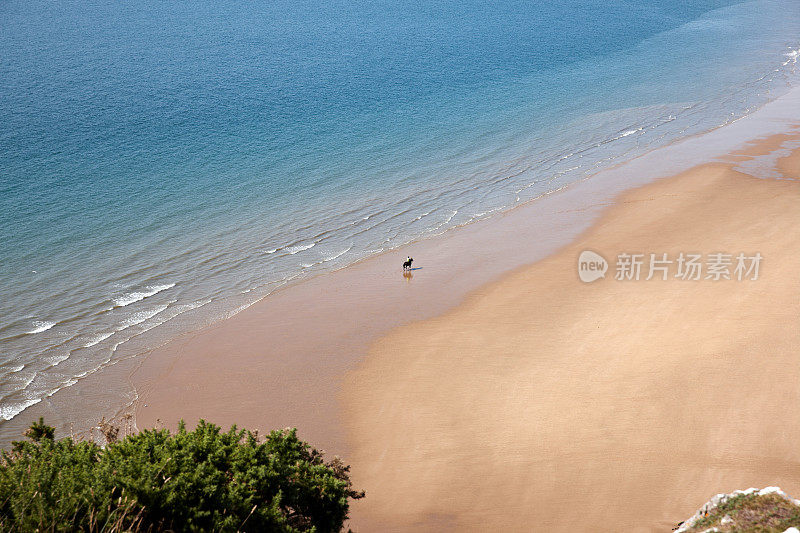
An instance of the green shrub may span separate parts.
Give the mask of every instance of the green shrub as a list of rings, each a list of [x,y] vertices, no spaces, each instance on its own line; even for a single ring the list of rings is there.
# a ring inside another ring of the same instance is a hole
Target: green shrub
[[[149,531],[315,531],[320,533],[340,531],[347,516],[350,499],[363,498],[363,492],[353,491],[349,476],[349,468],[337,459],[325,463],[321,453],[296,437],[296,430],[273,431],[262,441],[252,432],[233,429],[222,433],[219,427],[201,421],[195,430],[188,432],[182,422],[175,435],[166,430],[147,430],[101,447],[91,442],[75,442],[70,438],[54,441],[52,430],[40,420],[25,434],[32,440],[13,443],[12,452],[3,451],[0,463],[0,529],[20,531]]]

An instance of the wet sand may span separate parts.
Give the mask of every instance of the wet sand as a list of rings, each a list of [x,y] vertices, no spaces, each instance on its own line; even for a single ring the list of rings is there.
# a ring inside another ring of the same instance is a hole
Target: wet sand
[[[800,161],[797,151],[777,163],[787,180],[757,178],[732,170],[731,164],[711,163],[626,193],[590,230],[557,254],[473,292],[466,302],[440,317],[399,328],[373,345],[365,362],[349,374],[344,387],[356,485],[368,488],[368,497],[354,509],[363,531],[485,531],[487,526],[502,531],[668,531],[715,493],[753,486],[779,485],[791,494],[800,494],[800,415],[794,407],[800,402]],[[614,264],[619,253],[666,253],[674,260],[680,252],[762,254],[758,280],[679,280],[674,266],[669,279],[615,280]],[[601,254],[611,263],[605,278],[588,284],[578,280],[577,257],[587,248]],[[768,138],[734,154],[739,160],[773,151],[793,135]]]
[[[201,418],[221,424],[258,428],[298,427],[301,436],[333,453],[347,453],[339,395],[342,377],[365,357],[370,343],[394,328],[410,322],[435,316],[458,304],[472,290],[519,267],[547,256],[585,229],[611,199],[613,192],[597,192],[595,203],[580,203],[590,196],[583,190],[566,190],[551,201],[539,203],[524,211],[516,210],[483,223],[471,224],[436,239],[419,242],[279,291],[233,317],[176,340],[150,353],[131,377],[140,396],[135,408],[138,428],[162,424],[174,428],[181,417],[191,424]],[[404,274],[401,265],[407,254],[415,258],[414,270]]]
[[[369,496],[353,508],[351,525],[356,531],[486,529],[486,524],[509,530],[549,529],[608,530],[667,530],[715,493],[740,487],[759,464],[761,441],[779,438],[782,447],[798,434],[749,424],[753,409],[771,416],[800,392],[789,386],[794,370],[781,374],[774,387],[760,378],[750,383],[754,366],[772,374],[797,352],[797,282],[774,277],[796,267],[797,181],[756,179],[732,170],[731,165],[777,165],[755,157],[799,146],[796,123],[785,118],[800,100],[800,90],[731,126],[660,150],[514,210],[284,289],[229,319],[177,339],[137,360],[138,368],[125,376],[136,388],[135,414],[138,428],[159,424],[174,428],[181,417],[191,425],[199,419],[260,429],[297,426],[301,437],[351,462],[356,483]],[[612,260],[623,244],[627,251],[761,252],[765,256],[761,280],[751,282],[630,282],[600,281],[587,286],[577,281],[575,252],[591,238],[591,248]],[[726,410],[715,403],[741,394],[748,398],[747,408],[726,411],[750,438],[738,456],[709,452],[709,442],[726,445],[727,424],[698,431],[699,419]],[[786,455],[777,454],[771,472],[795,472]],[[399,267],[406,254],[416,258],[415,270],[405,277]],[[741,356],[741,346],[771,354],[763,359]],[[777,162],[784,172],[797,167],[797,154]],[[624,190],[682,172],[628,193]],[[717,162],[688,172],[699,160]],[[93,384],[110,378],[97,374]]]

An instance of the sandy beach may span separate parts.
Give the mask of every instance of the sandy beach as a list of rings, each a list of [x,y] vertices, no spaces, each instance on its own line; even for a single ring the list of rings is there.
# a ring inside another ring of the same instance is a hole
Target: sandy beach
[[[260,429],[299,427],[301,437],[351,463],[356,486],[367,490],[367,498],[353,506],[350,526],[357,531],[497,530],[669,531],[715,492],[777,484],[798,495],[800,420],[789,407],[797,401],[800,293],[797,226],[800,221],[800,133],[785,111],[800,99],[798,90],[745,120],[661,150],[506,213],[309,280],[276,293],[231,318],[182,337],[150,353],[129,377],[139,396],[134,405],[138,428],[204,420]],[[676,279],[674,262],[668,280],[647,280],[647,261],[640,280],[614,280],[616,259],[622,253],[665,254],[674,261],[680,253],[762,255],[757,280]],[[577,274],[578,255],[585,249],[601,254],[609,263],[605,279],[583,284]],[[398,265],[409,254],[418,268],[403,277]]]
[[[592,229],[557,254],[473,293],[463,305],[439,318],[402,327],[375,344],[365,362],[350,374],[344,387],[357,483],[369,488],[369,498],[358,504],[356,515],[364,520],[364,531],[465,530],[544,531],[668,531],[714,493],[755,486],[779,485],[794,494],[800,493],[799,416],[793,407],[800,399],[800,325],[800,258],[800,187],[797,151],[779,160],[779,169],[790,180],[760,179],[733,170],[729,164],[708,164],[625,194]],[[676,265],[667,279],[616,280],[613,263],[605,278],[588,284],[577,279],[577,260],[583,250],[593,250],[613,262],[620,253],[667,253],[673,260],[683,253],[761,253],[764,259],[757,280],[676,280]],[[792,135],[768,138],[732,155],[739,160],[774,150]]]
[[[800,528],[800,85],[800,11],[797,0],[649,2],[152,2],[48,2],[5,1],[0,76],[0,479],[0,531],[96,530],[301,531],[364,533],[559,532],[667,532],[684,529],[739,531],[760,520]],[[744,498],[721,495],[754,487]]]

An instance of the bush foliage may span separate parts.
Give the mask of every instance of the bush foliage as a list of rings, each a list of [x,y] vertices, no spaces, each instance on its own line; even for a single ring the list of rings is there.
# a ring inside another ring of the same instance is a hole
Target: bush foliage
[[[92,442],[77,442],[70,438],[54,440],[53,431],[40,420],[26,434],[30,440],[13,443],[12,451],[3,451],[0,463],[0,530],[29,531],[278,531],[282,532],[315,531],[320,533],[340,531],[347,517],[350,499],[363,498],[363,492],[354,491],[349,478],[349,468],[338,459],[326,462],[320,452],[298,439],[294,429],[272,432],[263,440],[253,433],[233,427],[227,432],[202,420],[194,431],[187,431],[183,422],[175,435],[166,430],[146,430],[109,444],[103,448]]]

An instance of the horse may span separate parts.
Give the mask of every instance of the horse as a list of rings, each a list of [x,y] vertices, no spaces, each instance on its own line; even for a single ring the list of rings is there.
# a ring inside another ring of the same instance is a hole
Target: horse
[[[413,260],[414,259],[409,257],[406,261],[403,262],[403,270],[411,270],[411,267]]]

